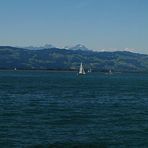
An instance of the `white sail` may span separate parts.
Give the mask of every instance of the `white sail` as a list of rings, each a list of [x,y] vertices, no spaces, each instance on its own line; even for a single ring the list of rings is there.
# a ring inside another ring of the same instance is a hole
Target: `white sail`
[[[110,68],[109,73],[110,74],[112,74],[112,70]]]
[[[81,61],[79,72],[79,74],[86,74],[82,64],[82,63]]]

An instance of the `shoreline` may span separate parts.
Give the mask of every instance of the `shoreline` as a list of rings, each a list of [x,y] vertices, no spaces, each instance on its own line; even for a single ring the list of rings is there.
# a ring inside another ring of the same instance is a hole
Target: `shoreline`
[[[79,71],[77,70],[68,70],[54,69],[15,69],[17,70],[13,69],[0,69],[0,71],[35,71],[33,72],[37,71],[41,71],[54,72],[75,72],[75,73]],[[141,74],[139,73],[148,74],[148,71],[113,71],[113,74],[117,74],[132,73],[138,73]],[[99,71],[95,70],[92,72],[90,73],[103,73],[108,74],[108,71]]]

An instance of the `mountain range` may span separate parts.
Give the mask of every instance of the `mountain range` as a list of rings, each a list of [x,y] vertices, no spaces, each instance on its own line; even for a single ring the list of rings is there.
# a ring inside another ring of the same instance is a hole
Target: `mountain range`
[[[65,70],[72,70],[77,71],[81,62],[83,62],[84,67],[86,70],[90,68],[94,71],[103,71],[105,72],[110,70],[120,72],[148,72],[148,55],[130,52],[126,51],[104,52],[99,52],[86,49],[82,49],[86,46],[82,46],[80,45],[75,49],[69,50],[52,47],[50,48],[46,47],[36,50],[32,50],[23,48],[7,46],[0,46],[0,69],[15,69],[13,68],[22,69],[34,69]],[[79,49],[79,46],[83,47]]]
[[[89,49],[85,46],[86,45],[78,44],[74,46],[65,46],[64,49],[73,50],[83,50],[81,51],[91,50]]]
[[[38,50],[45,49],[58,48],[56,47],[51,44],[46,44],[42,46],[34,46],[20,47],[21,48],[33,50]],[[66,46],[61,49],[77,50],[91,50],[89,49],[84,45],[80,44],[76,44],[78,45],[70,46]]]

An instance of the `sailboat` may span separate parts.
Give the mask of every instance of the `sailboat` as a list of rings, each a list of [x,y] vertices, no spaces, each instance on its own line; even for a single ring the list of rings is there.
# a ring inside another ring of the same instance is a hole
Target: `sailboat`
[[[82,64],[82,62],[81,62],[79,70],[79,73],[77,74],[81,75],[85,75],[86,74]]]
[[[112,70],[110,68],[109,73],[110,74],[112,74]]]
[[[91,67],[88,71],[88,73],[91,73],[92,72]]]

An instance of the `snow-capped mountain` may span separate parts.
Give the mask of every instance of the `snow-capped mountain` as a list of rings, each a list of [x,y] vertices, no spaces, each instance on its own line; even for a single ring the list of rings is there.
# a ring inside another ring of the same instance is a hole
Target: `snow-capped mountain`
[[[43,46],[29,46],[23,47],[24,49],[35,50],[48,49],[55,48],[59,48],[57,47],[56,47],[51,44],[46,44]],[[74,46],[67,46],[63,47],[63,49],[72,50],[80,50],[84,51],[91,50],[89,49],[84,45],[80,44],[78,44]],[[22,48],[21,46],[20,48]]]
[[[77,44],[77,45],[71,47],[67,46],[64,47],[64,49],[73,50],[80,50],[84,51],[89,50],[87,47],[81,44]]]

